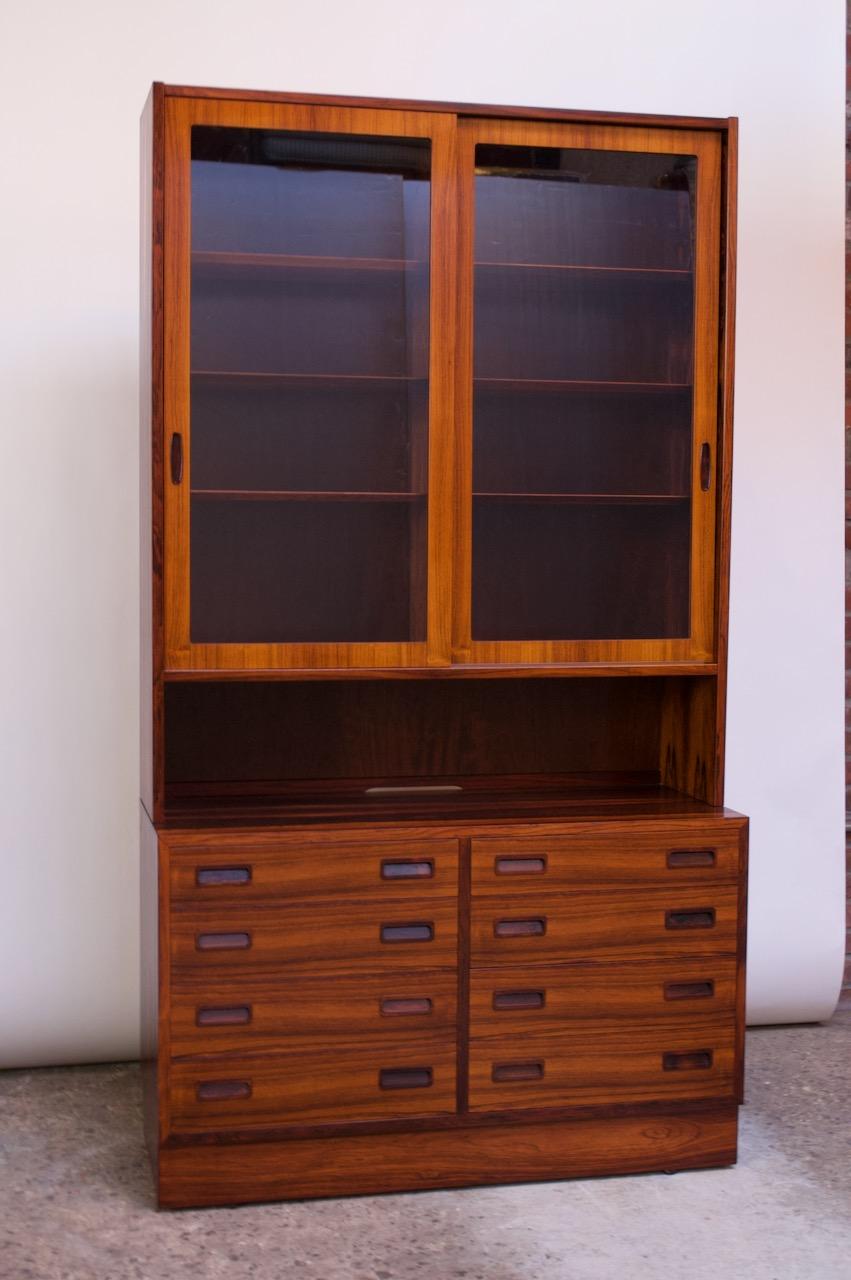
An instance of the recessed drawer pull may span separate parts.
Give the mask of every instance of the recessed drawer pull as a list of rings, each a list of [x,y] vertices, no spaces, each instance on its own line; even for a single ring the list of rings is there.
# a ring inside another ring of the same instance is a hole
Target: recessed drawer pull
[[[434,937],[434,928],[433,923],[418,923],[384,924],[380,925],[380,937],[382,942],[393,943],[431,941]]]
[[[669,982],[664,985],[664,998],[668,1000],[710,998],[714,996],[714,981],[709,979],[704,981],[693,981]]]
[[[364,789],[364,795],[372,797],[410,796],[433,795],[437,796],[461,793],[462,789],[461,785],[427,785],[372,786]]]
[[[505,856],[496,858],[494,864],[496,875],[514,875],[541,874],[546,872],[547,864],[547,856]]]
[[[381,864],[381,879],[397,879],[434,878],[434,862],[430,860],[417,861],[413,860],[400,860],[396,861],[384,860]]]
[[[716,862],[716,853],[714,849],[683,849],[669,851],[667,855],[667,864],[668,868],[691,867],[701,867],[714,866]]]
[[[540,918],[501,920],[494,922],[494,936],[502,938],[510,938],[534,936],[543,936],[546,932],[546,918]]]
[[[229,950],[248,949],[251,945],[251,935],[247,932],[223,932],[221,933],[204,933],[196,935],[196,949],[201,951],[216,950]]]
[[[493,1064],[491,1078],[494,1083],[521,1082],[543,1079],[544,1075],[544,1061],[532,1061],[530,1062],[518,1062],[498,1064]]]
[[[196,1094],[198,1101],[221,1101],[247,1099],[252,1096],[252,1084],[248,1081],[238,1080],[203,1081],[197,1085]]]
[[[673,910],[665,912],[665,928],[671,930],[706,929],[713,928],[715,924],[715,908],[704,908],[691,910]]]
[[[201,886],[238,885],[250,883],[252,877],[251,868],[246,866],[239,867],[210,867],[196,868],[196,885]]]
[[[381,1069],[379,1073],[379,1088],[386,1090],[430,1087],[433,1082],[433,1073],[431,1068],[424,1067],[416,1068],[393,1068]]]
[[[206,1007],[198,1008],[196,1014],[196,1026],[223,1026],[246,1025],[251,1021],[252,1010],[250,1005],[240,1005],[227,1007]]]
[[[493,992],[492,1009],[499,1011],[511,1011],[533,1009],[545,1007],[546,997],[545,991],[536,990]]]
[[[700,1051],[664,1053],[662,1059],[663,1067],[665,1071],[698,1069],[709,1069],[712,1065],[714,1053],[710,1050],[700,1050]]]
[[[431,1014],[433,1006],[431,998],[423,997],[400,997],[398,998],[384,998],[380,1000],[380,1014],[387,1016],[400,1016],[426,1014]]]

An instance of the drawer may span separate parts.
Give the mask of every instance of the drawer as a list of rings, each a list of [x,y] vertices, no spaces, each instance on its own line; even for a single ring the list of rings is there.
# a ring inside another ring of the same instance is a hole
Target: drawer
[[[387,1044],[455,1035],[457,988],[455,975],[447,972],[389,972],[385,975],[334,975],[286,979],[277,974],[255,974],[244,968],[236,977],[214,978],[178,972],[171,986],[171,1053],[173,1057],[197,1054],[264,1052],[349,1041],[368,1040]]]
[[[235,836],[225,841],[219,834],[214,845],[185,842],[171,833],[166,837],[170,856],[170,890],[172,903],[204,904],[311,900],[344,897],[410,897],[425,900],[457,892],[458,843],[451,839],[384,842],[380,840],[296,842]]]
[[[470,978],[470,1036],[523,1037],[543,1031],[611,1025],[616,1028],[636,1022],[668,1027],[696,1015],[718,1014],[733,1016],[736,992],[736,958],[724,955],[713,958],[643,961],[639,963],[587,962],[473,969]]]
[[[175,1133],[195,1133],[266,1126],[303,1125],[364,1120],[378,1120],[450,1113],[456,1111],[454,1039],[433,1037],[411,1045],[338,1046],[322,1052],[295,1052],[263,1057],[229,1057],[217,1060],[172,1062],[170,1070],[171,1131]]]
[[[676,890],[680,885],[711,884],[735,880],[739,870],[739,846],[743,823],[737,819],[717,819],[699,825],[675,823],[641,823],[546,837],[476,838],[472,839],[472,888],[474,896],[567,891],[585,885],[618,884],[669,885]]]
[[[685,1100],[732,1096],[734,1089],[734,1021],[732,1013],[720,1012],[714,1015],[692,1016],[666,1028],[636,1021],[619,1028],[538,1031],[520,1035],[472,1039],[469,1048],[469,1110],[474,1111]]]
[[[737,886],[704,886],[604,890],[577,890],[571,894],[550,894],[543,889],[535,894],[474,899],[471,910],[471,961],[474,966],[501,963],[513,965],[576,959],[630,959],[736,952]]]
[[[279,976],[305,970],[317,974],[349,970],[360,972],[406,971],[456,966],[457,904],[453,898],[437,898],[427,902],[315,902],[303,900],[289,904],[197,907],[189,905],[171,912],[169,931],[171,959],[176,969],[214,971],[222,976],[246,970],[263,970]]]

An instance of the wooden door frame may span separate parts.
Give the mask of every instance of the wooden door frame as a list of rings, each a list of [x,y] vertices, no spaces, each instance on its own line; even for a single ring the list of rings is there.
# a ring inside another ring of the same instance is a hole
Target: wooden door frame
[[[458,121],[458,307],[456,357],[456,426],[455,563],[453,577],[452,662],[477,666],[540,664],[713,662],[715,658],[716,492],[721,481],[718,387],[722,166],[722,132],[627,125],[545,122],[469,117]],[[690,587],[690,636],[676,639],[537,641],[489,641],[472,639],[472,507],[474,153],[477,142],[501,144],[694,155],[697,159],[694,303],[694,343]],[[700,488],[701,448],[706,442],[712,451],[709,490]]]
[[[164,293],[162,343],[164,378],[162,456],[168,461],[173,435],[183,439],[183,475],[179,484],[167,473],[163,478],[164,672],[322,670],[431,668],[450,664],[454,375],[445,353],[454,351],[456,243],[455,186],[457,167],[455,156],[456,118],[451,114],[375,108],[170,96],[164,102]],[[201,125],[423,138],[431,141],[431,186],[429,354],[429,427],[426,640],[413,642],[309,643],[192,643],[190,636],[190,562],[189,555],[191,464],[190,383],[190,193],[191,127]]]

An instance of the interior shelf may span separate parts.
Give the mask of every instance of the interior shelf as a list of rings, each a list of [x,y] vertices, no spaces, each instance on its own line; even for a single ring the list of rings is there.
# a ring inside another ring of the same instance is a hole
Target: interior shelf
[[[350,388],[413,384],[425,384],[428,378],[405,375],[338,374],[315,372],[305,373],[263,372],[205,369],[192,369],[191,378],[213,382],[219,385],[228,384],[250,386],[290,386],[302,388],[313,388],[331,385]]]
[[[585,391],[593,391],[623,393],[678,393],[692,390],[692,382],[656,382],[572,379],[541,379],[474,377],[474,386],[478,388],[509,391],[548,392],[575,389]]]
[[[428,266],[426,259],[407,259],[333,256],[200,250],[191,253],[192,265],[204,267],[245,268],[253,269],[286,270],[387,271],[396,272]]]
[[[681,503],[689,500],[689,494],[658,494],[590,493],[498,492],[476,492],[472,495],[476,501],[507,503],[522,503],[576,505],[591,505],[610,504],[614,505],[657,504],[663,505]]]
[[[192,498],[215,500],[238,501],[329,502],[354,503],[361,502],[413,503],[425,500],[427,495],[423,492],[398,492],[285,490],[203,489],[191,489]]]
[[[693,273],[690,268],[674,268],[593,264],[512,261],[488,260],[478,260],[474,262],[474,269],[519,270],[554,272],[580,272],[592,275],[597,274],[608,277],[618,277],[627,276],[640,279],[677,280],[688,282],[692,281]]]

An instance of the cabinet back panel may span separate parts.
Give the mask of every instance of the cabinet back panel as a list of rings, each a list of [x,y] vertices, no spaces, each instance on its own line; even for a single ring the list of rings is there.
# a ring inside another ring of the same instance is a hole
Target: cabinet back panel
[[[661,711],[665,679],[559,680],[462,681],[253,682],[245,685],[227,682],[171,683],[166,688],[166,773],[168,783],[340,778],[402,778],[616,771],[659,773]]]

